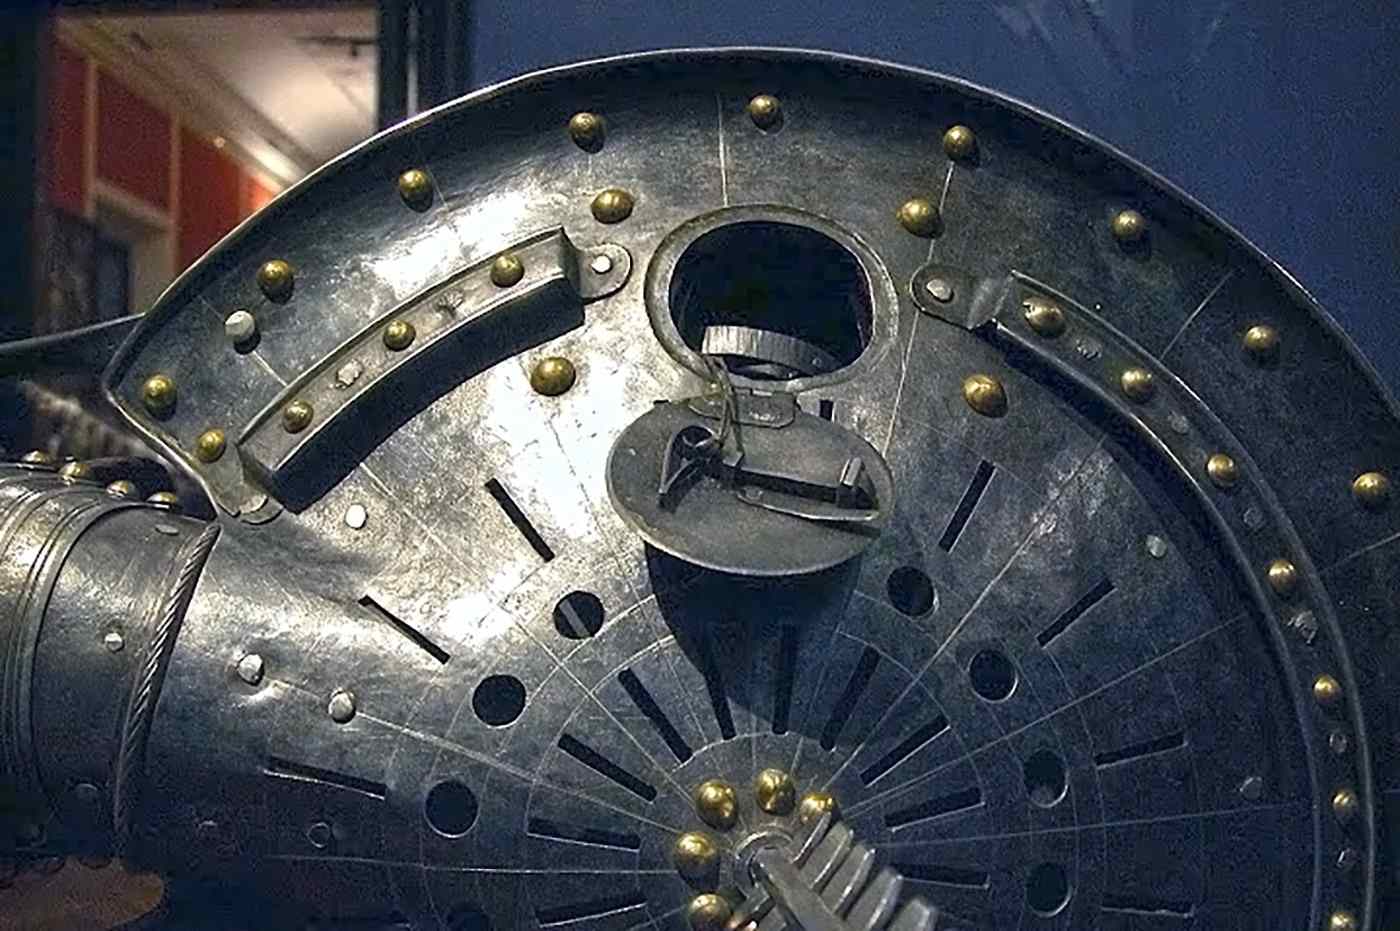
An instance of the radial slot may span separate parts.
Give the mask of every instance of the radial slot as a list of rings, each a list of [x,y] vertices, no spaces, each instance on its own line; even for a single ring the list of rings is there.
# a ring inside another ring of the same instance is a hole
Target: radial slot
[[[723,739],[732,739],[736,734],[722,670],[715,655],[713,646],[707,637],[701,640],[701,671],[706,683],[707,690],[715,717]]]
[[[1129,761],[1142,757],[1162,753],[1185,746],[1185,732],[1176,732],[1158,738],[1126,746],[1118,749],[1097,754],[1094,759],[1097,766],[1104,767]]]
[[[820,747],[829,751],[835,748],[841,734],[856,706],[869,684],[879,660],[879,653],[870,647],[866,646],[844,690],[833,707],[820,739]]]
[[[973,787],[949,795],[939,796],[909,807],[889,812],[885,817],[886,828],[896,830],[914,824],[976,807],[982,804],[983,797],[980,788]]]
[[[648,802],[653,801],[658,793],[656,788],[623,768],[569,734],[562,734],[557,742],[560,749],[580,763],[612,781],[624,789]]]
[[[500,482],[493,478],[485,482],[485,488],[513,524],[539,556],[547,562],[553,559],[555,554],[534,525]]]
[[[618,674],[618,680],[633,702],[651,724],[679,762],[684,763],[693,756],[693,751],[637,676],[629,669],[625,669]]]
[[[1126,912],[1183,919],[1188,919],[1194,916],[1194,905],[1189,902],[1165,899],[1138,894],[1129,895],[1105,893],[1101,903],[1102,910]]]
[[[989,873],[984,871],[931,864],[898,862],[891,864],[892,868],[911,881],[970,888],[986,888],[989,884]]]
[[[593,919],[647,905],[646,897],[640,891],[592,899],[565,905],[536,909],[537,922],[542,926],[559,925]]]
[[[788,732],[793,687],[795,676],[799,641],[797,627],[788,625],[782,627],[777,650],[776,673],[773,681],[774,689],[773,696],[772,733],[781,735]]]
[[[640,850],[641,842],[639,836],[634,834],[614,832],[596,828],[533,817],[528,820],[528,833],[535,836],[556,841],[632,851]]]
[[[264,772],[269,776],[325,784],[367,795],[381,800],[387,797],[387,788],[385,784],[334,771],[292,761],[274,756],[269,756]]]
[[[947,717],[940,715],[914,732],[860,773],[860,777],[864,785],[870,786],[883,777],[902,762],[948,729]]]
[[[1099,582],[1059,616],[1056,620],[1037,635],[1037,640],[1042,647],[1046,646],[1091,608],[1110,594],[1114,589],[1114,584],[1106,578]]]
[[[995,471],[995,465],[983,459],[979,464],[974,475],[943,532],[938,544],[943,551],[951,551],[958,539],[989,484]]]
[[[446,664],[452,656],[421,632],[389,611],[381,605],[369,594],[359,598],[359,604],[391,625],[400,633],[441,664]]]
[[[818,407],[818,416],[829,421],[833,420],[834,416],[834,401],[831,399],[820,399]]]

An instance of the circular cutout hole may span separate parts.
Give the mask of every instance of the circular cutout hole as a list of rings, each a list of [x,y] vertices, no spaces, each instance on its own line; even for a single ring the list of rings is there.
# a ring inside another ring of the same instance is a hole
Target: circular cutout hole
[[[969,667],[969,674],[972,686],[978,696],[988,701],[1003,701],[1011,695],[1017,683],[1017,672],[1009,660],[1001,653],[995,650],[987,649],[975,655]]]
[[[526,692],[524,685],[519,679],[511,675],[502,674],[489,676],[479,684],[473,693],[472,702],[473,711],[480,720],[492,726],[505,726],[516,720],[522,712],[525,704]]]
[[[782,380],[826,374],[854,363],[870,343],[873,321],[873,307],[866,274],[854,253],[826,234],[795,223],[753,220],[727,224],[700,236],[681,253],[671,278],[668,297],[670,315],[685,345],[698,353],[721,356],[731,374],[759,380]]]
[[[1033,911],[1043,916],[1053,916],[1062,910],[1069,901],[1071,892],[1067,874],[1063,867],[1057,864],[1044,863],[1035,867],[1028,877],[1026,887],[1027,902]]]
[[[1039,807],[1049,808],[1059,803],[1065,796],[1067,789],[1066,771],[1062,759],[1055,753],[1047,749],[1041,749],[1032,754],[1024,763],[1024,773],[1026,789],[1031,802]]]
[[[887,594],[892,605],[903,614],[910,616],[922,616],[931,610],[935,601],[935,592],[929,576],[921,570],[912,566],[904,566],[893,570],[887,581]]]
[[[473,905],[464,903],[456,906],[448,913],[446,925],[449,931],[491,931],[492,923],[486,914],[480,909]]]
[[[474,793],[465,785],[457,781],[449,780],[437,784],[429,791],[425,804],[425,815],[431,827],[439,833],[451,837],[461,836],[471,828],[477,818],[478,804]]]
[[[564,637],[575,640],[591,638],[600,631],[604,620],[604,610],[601,600],[591,592],[575,591],[563,597],[554,608],[553,617],[556,630]]]

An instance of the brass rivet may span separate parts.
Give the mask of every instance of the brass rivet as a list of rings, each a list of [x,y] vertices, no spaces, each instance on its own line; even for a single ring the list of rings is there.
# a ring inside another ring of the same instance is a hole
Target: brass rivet
[[[25,453],[20,459],[21,463],[29,465],[50,466],[54,465],[56,460],[54,456],[42,450],[35,449]]]
[[[693,898],[687,909],[687,918],[692,931],[723,931],[732,915],[732,907],[725,897],[712,893],[706,893]]]
[[[1278,332],[1274,327],[1266,325],[1255,325],[1248,328],[1245,332],[1242,340],[1243,348],[1254,360],[1261,363],[1270,361],[1277,357],[1280,344],[1280,338]]]
[[[195,455],[201,462],[212,463],[220,459],[226,448],[226,438],[224,432],[218,429],[211,429],[204,432],[197,438],[195,446]]]
[[[1008,402],[1005,390],[1001,383],[991,376],[979,373],[968,376],[963,383],[962,389],[965,402],[976,412],[988,417],[1001,417],[1007,412]]]
[[[357,709],[356,699],[353,693],[345,689],[338,689],[331,694],[328,702],[327,711],[332,720],[338,723],[347,723],[355,716]]]
[[[1267,577],[1269,585],[1277,595],[1283,598],[1290,598],[1296,590],[1298,579],[1298,573],[1295,565],[1287,559],[1280,558],[1272,561],[1267,568]]]
[[[1391,484],[1389,479],[1385,474],[1378,471],[1370,471],[1360,475],[1352,482],[1352,491],[1357,500],[1366,508],[1372,510],[1381,510],[1388,502],[1391,491]]]
[[[294,286],[294,274],[290,263],[280,259],[274,259],[264,263],[259,269],[257,275],[257,282],[260,289],[269,300],[280,303],[290,299]]]
[[[1153,374],[1145,369],[1137,368],[1129,368],[1123,372],[1120,378],[1120,386],[1123,394],[1130,400],[1136,403],[1144,403],[1152,399],[1155,393],[1155,384]]]
[[[835,798],[830,793],[819,791],[807,792],[802,798],[798,810],[800,823],[807,824],[814,822],[827,813],[837,813],[839,809]]]
[[[568,122],[568,131],[571,138],[578,146],[586,151],[595,152],[601,148],[604,140],[605,126],[602,117],[592,112],[582,111],[573,115]]]
[[[1066,327],[1065,315],[1061,307],[1057,304],[1038,296],[1028,296],[1022,300],[1023,313],[1028,324],[1034,332],[1043,337],[1054,338],[1062,334]]]
[[[530,375],[530,385],[537,393],[551,397],[560,395],[568,391],[576,382],[576,370],[573,364],[566,358],[554,356],[545,358],[536,363]]]
[[[86,463],[78,461],[72,461],[64,464],[59,470],[60,476],[66,479],[73,480],[83,480],[90,479],[92,475],[91,467]]]
[[[158,491],[147,497],[146,501],[151,504],[169,509],[177,509],[179,505],[179,499],[177,495],[170,491]]]
[[[695,803],[699,817],[707,824],[719,830],[729,830],[737,823],[738,813],[737,794],[732,786],[720,780],[708,780],[700,785],[695,792]]]
[[[1223,453],[1214,453],[1207,459],[1206,470],[1209,477],[1216,486],[1222,489],[1231,489],[1238,480],[1238,466],[1233,458]]]
[[[769,129],[775,126],[780,122],[782,117],[780,101],[776,97],[766,94],[761,94],[752,98],[747,105],[747,113],[755,125],[761,129]]]
[[[137,487],[132,481],[121,479],[112,482],[107,485],[105,490],[110,495],[121,498],[127,498],[134,497],[137,493]]]
[[[976,152],[976,139],[974,133],[969,127],[960,124],[950,127],[945,133],[942,141],[943,149],[948,157],[955,160],[965,160],[971,158]]]
[[[940,219],[938,211],[932,202],[925,198],[915,197],[904,202],[897,211],[898,222],[911,234],[925,238],[934,236],[939,229]]]
[[[1353,914],[1344,910],[1339,910],[1332,913],[1329,919],[1329,931],[1356,931],[1357,926],[1357,922]]]
[[[431,201],[432,191],[432,183],[430,177],[424,170],[414,168],[404,171],[398,178],[398,190],[401,198],[408,205],[415,208],[423,206]]]
[[[177,392],[175,383],[169,376],[162,374],[155,374],[146,379],[142,386],[142,401],[149,412],[156,416],[165,416],[174,410],[176,404]]]
[[[1342,824],[1347,824],[1353,819],[1359,809],[1359,801],[1355,793],[1350,788],[1341,788],[1333,795],[1332,804],[1334,814],[1338,822]]]
[[[1313,684],[1313,697],[1318,704],[1325,707],[1333,707],[1342,700],[1342,689],[1338,681],[1330,675],[1322,674],[1317,676]]]
[[[609,188],[596,195],[592,202],[591,208],[593,216],[600,222],[607,224],[612,224],[620,222],[626,219],[631,215],[634,205],[634,200],[631,194],[624,190],[615,188]]]
[[[755,779],[755,794],[758,807],[766,813],[774,815],[789,815],[796,805],[796,789],[792,776],[781,770],[769,768],[761,771]]]
[[[416,330],[410,322],[402,319],[394,319],[387,324],[382,335],[383,344],[392,351],[400,351],[410,346],[416,337]]]
[[[314,414],[314,410],[311,404],[303,400],[294,400],[283,409],[282,416],[283,427],[289,433],[297,433],[305,429],[311,422]]]
[[[510,287],[520,282],[524,275],[525,268],[523,263],[517,255],[509,253],[499,256],[493,263],[490,270],[491,281],[498,287]]]
[[[679,836],[673,848],[673,862],[680,874],[688,880],[699,882],[712,877],[715,873],[719,858],[719,851],[717,845],[708,835],[698,832],[687,832]]]
[[[1143,239],[1147,231],[1147,222],[1144,216],[1136,210],[1126,209],[1116,214],[1113,218],[1111,226],[1114,237],[1121,243],[1134,243]]]

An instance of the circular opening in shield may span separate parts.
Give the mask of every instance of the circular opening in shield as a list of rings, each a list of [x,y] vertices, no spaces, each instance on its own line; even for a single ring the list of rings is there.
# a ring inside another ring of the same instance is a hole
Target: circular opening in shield
[[[792,223],[753,220],[728,224],[704,233],[687,246],[679,257],[670,283],[668,301],[670,315],[685,345],[697,352],[722,359],[730,373],[751,379],[783,381],[826,374],[854,363],[870,344],[873,326],[873,307],[867,276],[854,252],[822,232]]]

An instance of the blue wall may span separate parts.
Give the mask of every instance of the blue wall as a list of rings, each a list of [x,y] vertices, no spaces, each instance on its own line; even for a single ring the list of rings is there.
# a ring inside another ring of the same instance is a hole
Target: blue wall
[[[1387,0],[895,0],[759,2],[755,0],[610,0],[500,0],[476,4],[474,78],[477,86],[554,64],[624,52],[666,47],[747,44],[802,46],[861,54],[956,75],[1026,100],[1122,148],[1191,192],[1286,267],[1342,322],[1396,393],[1400,393],[1400,60],[1400,10]]]

